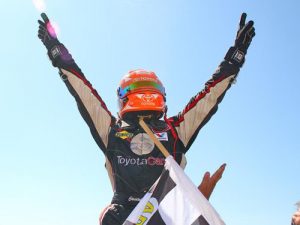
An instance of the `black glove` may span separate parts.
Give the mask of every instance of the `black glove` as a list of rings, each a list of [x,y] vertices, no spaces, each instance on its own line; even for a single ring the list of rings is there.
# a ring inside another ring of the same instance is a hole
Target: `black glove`
[[[230,48],[225,57],[225,60],[229,61],[231,63],[236,65],[240,68],[242,66],[245,60],[245,56],[247,52],[249,46],[255,34],[254,22],[251,19],[246,25],[245,23],[247,14],[243,13],[240,20],[239,27],[236,37],[234,46]]]
[[[41,40],[47,49],[48,51],[48,55],[50,59],[52,62],[53,66],[58,67],[62,67],[65,63],[69,64],[73,62],[75,62],[74,61],[68,51],[63,44],[61,44],[57,38],[57,35],[49,20],[49,19],[45,13],[42,13],[41,16],[43,20],[44,21],[38,20],[39,25],[38,36]]]
[[[49,50],[54,46],[60,44],[57,38],[57,36],[54,29],[51,24],[46,14],[42,12],[41,16],[43,20],[44,21],[38,20],[39,25],[38,36],[41,40],[47,49]]]

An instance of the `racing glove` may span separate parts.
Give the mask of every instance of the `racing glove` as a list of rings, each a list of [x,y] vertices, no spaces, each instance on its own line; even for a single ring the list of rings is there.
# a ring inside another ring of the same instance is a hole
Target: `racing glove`
[[[228,51],[225,57],[225,60],[239,67],[241,67],[243,64],[245,60],[245,56],[247,52],[248,48],[251,43],[252,39],[255,35],[255,33],[254,22],[251,20],[245,24],[247,15],[246,13],[242,13],[239,24],[239,29],[238,29],[236,37],[234,46],[231,47]]]
[[[55,32],[55,30],[51,24],[49,20],[49,19],[45,13],[42,13],[41,16],[43,20],[44,21],[38,20],[39,25],[38,34],[39,38],[48,50],[48,55],[54,67],[64,67],[64,65],[73,63],[74,61],[71,55],[62,43],[60,43]]]

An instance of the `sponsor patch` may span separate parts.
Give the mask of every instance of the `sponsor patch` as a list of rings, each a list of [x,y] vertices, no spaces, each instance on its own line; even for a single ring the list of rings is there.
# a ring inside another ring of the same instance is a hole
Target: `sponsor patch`
[[[164,141],[168,141],[168,137],[167,132],[157,132],[159,133],[155,133],[155,136],[159,139],[157,140]]]
[[[129,166],[141,166],[145,165],[154,166],[163,166],[165,163],[165,159],[163,158],[158,158],[150,156],[151,157],[145,158],[141,158],[137,157],[135,158],[129,157],[117,156],[117,160],[118,164],[126,167]]]
[[[130,133],[126,131],[120,131],[122,132],[117,132],[115,135],[115,136],[120,138],[124,140],[125,139],[131,138],[135,135],[132,133]]]

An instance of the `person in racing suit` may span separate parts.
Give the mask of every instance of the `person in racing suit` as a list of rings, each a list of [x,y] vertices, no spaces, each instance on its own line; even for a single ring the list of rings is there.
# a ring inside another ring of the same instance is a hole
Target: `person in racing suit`
[[[242,14],[234,46],[230,47],[224,59],[210,79],[206,83],[204,89],[195,95],[178,115],[170,117],[166,117],[166,93],[163,85],[154,72],[139,69],[131,71],[123,77],[117,91],[120,109],[118,118],[113,116],[100,96],[87,79],[72,57],[65,46],[59,42],[47,16],[42,14],[43,21],[39,20],[39,31],[38,35],[48,50],[48,55],[54,67],[59,69],[61,77],[71,94],[75,99],[80,112],[90,129],[92,135],[97,144],[104,154],[106,159],[105,166],[108,172],[114,193],[111,203],[100,215],[100,225],[115,225],[122,224],[139,201],[161,174],[164,164],[164,156],[138,123],[139,117],[143,116],[146,123],[182,168],[186,165],[185,153],[189,150],[199,131],[210,119],[216,111],[225,94],[237,76],[245,60],[245,55],[255,33],[252,20],[246,23],[246,13]]]

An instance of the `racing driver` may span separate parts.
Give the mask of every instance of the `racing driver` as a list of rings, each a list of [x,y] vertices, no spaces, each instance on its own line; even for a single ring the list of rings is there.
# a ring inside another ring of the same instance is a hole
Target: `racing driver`
[[[104,209],[100,217],[100,225],[121,225],[139,201],[161,174],[164,164],[164,157],[151,139],[139,125],[139,117],[143,116],[146,123],[161,142],[174,158],[180,166],[185,167],[186,163],[185,153],[189,150],[200,130],[210,119],[216,111],[225,94],[235,80],[245,60],[245,55],[255,33],[253,20],[246,23],[246,14],[242,13],[234,45],[230,47],[223,60],[210,79],[205,83],[205,87],[193,97],[178,115],[167,117],[166,92],[163,84],[154,72],[140,69],[130,71],[123,77],[117,90],[117,96],[119,104],[118,118],[111,113],[102,99],[75,62],[65,46],[59,40],[46,14],[42,13],[43,20],[39,20],[38,36],[45,46],[53,66],[59,69],[61,77],[71,94],[75,99],[80,112],[90,129],[92,136],[105,156],[105,164],[112,186],[114,194],[110,205]]]

